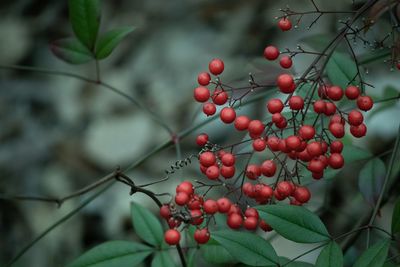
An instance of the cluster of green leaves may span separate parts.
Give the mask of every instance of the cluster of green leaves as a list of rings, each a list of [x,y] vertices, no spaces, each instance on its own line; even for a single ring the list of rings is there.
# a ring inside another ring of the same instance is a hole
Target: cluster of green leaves
[[[103,33],[99,33],[101,18],[101,13],[100,0],[68,0],[70,21],[75,37],[66,38],[55,41],[51,44],[51,51],[60,59],[71,64],[82,64],[94,60],[101,60],[107,58],[124,37],[134,30],[135,28],[130,26],[117,28]]]

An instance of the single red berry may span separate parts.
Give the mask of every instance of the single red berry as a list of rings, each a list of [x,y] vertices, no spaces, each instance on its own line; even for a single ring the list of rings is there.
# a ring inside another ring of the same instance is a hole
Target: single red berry
[[[253,185],[251,183],[247,182],[243,184],[242,189],[244,194],[250,197],[254,197],[255,193],[255,189]]]
[[[263,123],[259,120],[251,120],[248,126],[248,129],[249,133],[256,135],[260,135],[264,130],[265,127]]]
[[[210,234],[207,228],[202,228],[204,229],[196,229],[194,234],[194,238],[197,243],[200,244],[204,244],[208,242],[210,238]]]
[[[250,119],[249,117],[243,115],[241,116],[236,117],[235,122],[234,120],[234,125],[237,130],[242,131],[247,130],[251,120]]]
[[[294,135],[286,138],[285,143],[286,141],[286,145],[289,150],[298,150],[301,144],[301,141],[299,137]]]
[[[216,107],[214,103],[213,103],[208,102],[203,104],[203,113],[208,116],[211,116],[215,114],[216,112]]]
[[[320,85],[318,89],[318,96],[322,99],[326,99],[327,97],[327,91],[329,86],[325,85]]]
[[[264,150],[265,150],[266,146],[266,142],[265,140],[261,138],[258,138],[253,141],[252,146],[254,150],[260,152]]]
[[[335,104],[330,102],[326,102],[325,104],[325,108],[324,113],[325,115],[330,116],[335,114],[337,109]]]
[[[265,201],[268,201],[273,195],[273,191],[271,187],[267,185],[263,185],[260,190],[257,191],[257,197]]]
[[[202,206],[204,202],[203,197],[197,195],[193,195],[191,199],[190,198],[188,205],[187,203],[187,207],[191,210],[197,210],[201,209]]]
[[[304,101],[302,97],[300,96],[292,96],[289,100],[289,105],[292,110],[299,110],[303,109],[304,105]]]
[[[330,124],[335,123],[339,123],[343,125],[343,126],[345,125],[345,121],[343,117],[341,115],[337,114],[333,115],[330,119],[330,123],[329,121]]]
[[[323,171],[321,172],[314,172],[312,173],[312,177],[316,180],[318,180],[322,178],[324,174]]]
[[[224,69],[224,62],[222,60],[218,59],[212,59],[209,64],[209,68],[210,72],[214,75],[218,75],[222,73]]]
[[[293,187],[291,185],[288,181],[282,181],[277,184],[277,188],[276,189],[280,196],[284,197],[285,198],[291,195],[293,191]]]
[[[366,135],[367,129],[366,125],[363,123],[357,126],[350,126],[350,131],[353,136],[357,138],[360,138]]]
[[[293,195],[296,200],[301,203],[305,203],[308,202],[311,197],[311,194],[308,188],[301,186],[297,186],[295,190]]]
[[[244,220],[243,225],[245,229],[249,230],[253,230],[257,229],[258,223],[258,218],[254,217],[246,217]]]
[[[231,213],[233,214],[228,215],[227,220],[227,224],[230,228],[234,229],[238,229],[242,226],[243,220],[242,216],[236,213]]]
[[[274,196],[276,200],[281,201],[285,199],[286,197],[281,195],[275,188],[274,192]]]
[[[232,213],[239,214],[239,216],[242,212],[240,208],[237,204],[232,204],[228,213],[228,215],[234,214]]]
[[[330,167],[334,169],[338,169],[343,167],[344,165],[344,160],[342,155],[338,153],[332,153],[329,158],[328,161]]]
[[[229,153],[225,153],[221,158],[221,161],[223,165],[228,166],[233,166],[235,164],[235,160],[236,158],[233,154]]]
[[[193,184],[189,181],[183,181],[178,185],[176,189],[176,193],[183,192],[189,195],[189,196],[193,194],[194,192]]]
[[[283,117],[282,120],[281,120],[275,124],[277,128],[282,129],[286,128],[287,124],[287,122],[286,118]]]
[[[227,95],[226,91],[220,89],[216,89],[213,93],[211,97],[212,97],[212,101],[217,105],[223,105],[227,102],[228,98],[228,93]]]
[[[307,169],[314,173],[319,173],[323,171],[325,167],[325,164],[321,161],[317,159],[312,159],[308,164]]]
[[[320,142],[313,142],[308,144],[306,149],[307,149],[308,154],[312,157],[316,157],[322,154],[323,153],[322,148],[322,146]]]
[[[175,245],[179,244],[180,238],[180,232],[174,229],[169,229],[165,232],[164,237],[164,239],[167,244],[171,245]]]
[[[213,180],[214,180],[218,179],[220,172],[219,174],[219,170],[218,166],[213,165],[213,166],[208,167],[206,171],[206,175],[208,179]]]
[[[223,122],[228,124],[233,122],[234,121],[236,117],[236,113],[234,109],[230,107],[226,107],[222,109],[220,113],[220,117]]]
[[[267,145],[271,151],[277,151],[279,150],[279,146],[280,140],[278,137],[272,136],[270,137],[269,137],[267,141]]]
[[[359,96],[357,99],[357,104],[358,108],[364,111],[366,111],[370,110],[373,106],[373,101],[371,97],[367,96]]]
[[[256,217],[258,220],[259,216],[258,211],[254,208],[249,207],[249,208],[246,209],[244,215],[247,217]]]
[[[160,216],[165,219],[169,219],[171,217],[171,213],[170,208],[168,204],[165,204],[161,206],[160,211]]]
[[[200,164],[206,167],[208,167],[214,165],[216,162],[216,158],[214,154],[215,153],[209,152],[211,151],[206,151],[206,152],[201,153],[199,158]]]
[[[360,91],[358,87],[351,85],[346,88],[345,93],[346,97],[351,100],[357,99],[360,95]]]
[[[208,214],[215,214],[218,210],[218,205],[216,201],[211,199],[209,199],[205,201],[203,205],[203,211]]]
[[[333,153],[341,153],[343,149],[343,143],[340,141],[338,140],[336,140],[332,142],[330,146],[330,152]]]
[[[325,101],[321,100],[316,100],[318,101],[315,101],[313,105],[314,109],[315,112],[321,114],[319,113],[324,113],[325,111],[326,104]]]
[[[179,227],[181,223],[181,220],[173,218],[172,216],[171,218],[169,218],[167,222],[170,229],[173,229]]]
[[[284,153],[289,153],[291,151],[286,145],[286,140],[284,139],[280,139],[279,144],[279,150]]]
[[[275,163],[271,160],[265,160],[261,165],[260,170],[263,175],[267,177],[271,177],[275,175],[276,171],[277,168]]]
[[[307,162],[311,160],[312,158],[309,154],[305,148],[304,150],[298,153],[297,156],[299,159],[305,162]]]
[[[231,204],[230,200],[227,198],[221,198],[217,200],[217,203],[219,212],[223,213],[227,213],[230,210]]]
[[[338,86],[332,86],[327,88],[327,95],[330,99],[334,101],[338,101],[342,98],[344,93],[343,92],[342,88]]]
[[[288,74],[280,74],[278,77],[276,82],[281,92],[287,94],[293,93],[295,89],[295,86],[294,81],[292,76]]]
[[[280,60],[280,66],[283,68],[287,69],[291,67],[292,65],[292,61],[291,57],[287,56],[283,56]]]
[[[176,194],[175,199],[175,203],[180,206],[186,205],[189,201],[190,199],[189,195],[183,192],[180,192]]]
[[[211,78],[209,73],[207,72],[201,72],[198,76],[197,80],[199,84],[199,85],[206,86],[210,83]]]
[[[279,99],[273,98],[275,99],[270,99],[267,103],[267,107],[268,111],[272,114],[279,113],[283,110],[284,106],[283,102]]]
[[[194,93],[194,97],[197,102],[205,102],[209,99],[210,95],[210,90],[209,92],[208,88],[200,86],[200,87],[195,88]]]
[[[194,225],[200,225],[203,221],[204,220],[202,211],[200,210],[192,210],[190,211],[191,219],[191,224]]]
[[[207,144],[209,138],[207,134],[203,133],[201,134],[199,134],[196,138],[196,144],[199,146],[205,146],[203,145]]]
[[[249,164],[246,169],[246,173],[245,173],[248,178],[254,180],[258,178],[261,174],[261,170],[259,166],[254,164]]]
[[[268,60],[274,60],[278,58],[280,52],[279,52],[278,48],[277,48],[274,46],[267,46],[264,50],[264,57]]]
[[[222,167],[221,165],[220,172],[221,176],[222,176],[227,179],[232,178],[234,176],[235,172],[235,167],[233,166],[227,166],[223,165]]]
[[[348,120],[349,124],[353,126],[357,126],[363,123],[363,118],[364,120],[362,113],[357,110],[352,110],[348,115]]]
[[[340,123],[334,122],[329,125],[329,130],[332,134],[333,136],[337,138],[341,138],[343,137],[345,133],[344,126]]]
[[[287,18],[281,18],[278,23],[279,28],[283,31],[288,31],[292,28],[292,24],[290,20]]]
[[[280,113],[276,113],[272,115],[272,119],[271,119],[273,123],[277,124],[283,122],[281,121],[285,120],[285,117]]]
[[[263,231],[268,232],[273,230],[272,227],[263,220],[261,220],[259,224],[259,226]]]
[[[315,134],[315,128],[312,126],[308,125],[304,125],[300,127],[299,132],[300,137],[305,140],[309,140],[313,138]]]

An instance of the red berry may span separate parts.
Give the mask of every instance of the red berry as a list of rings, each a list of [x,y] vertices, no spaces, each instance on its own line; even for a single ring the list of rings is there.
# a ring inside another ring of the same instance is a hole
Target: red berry
[[[207,151],[200,154],[199,160],[201,165],[208,167],[214,165],[216,163],[216,159],[215,155],[211,152],[209,151]]]
[[[218,89],[214,91],[212,97],[212,101],[217,105],[223,105],[227,102],[228,98],[228,93],[227,95],[226,91],[219,89]]]
[[[273,195],[273,191],[271,187],[267,185],[263,185],[265,186],[262,186],[260,190],[257,191],[257,196],[262,199],[266,201],[272,197]]]
[[[196,229],[194,234],[194,238],[197,243],[200,244],[204,244],[208,242],[210,238],[210,234],[207,228],[202,228],[204,229]]]
[[[267,46],[264,50],[264,57],[269,60],[274,60],[278,58],[279,54],[279,50],[274,46]]]
[[[323,171],[325,167],[325,164],[321,161],[317,159],[312,159],[308,164],[307,169],[314,173],[319,173]]]
[[[259,224],[260,228],[264,231],[267,232],[272,231],[272,227],[263,220],[261,220]]]
[[[217,203],[219,212],[223,213],[227,213],[230,210],[231,204],[230,200],[226,198],[221,198],[217,200]]]
[[[283,139],[282,138],[279,142],[279,150],[284,153],[289,153],[291,151],[286,145],[286,141]]]
[[[336,106],[335,104],[330,102],[326,102],[325,104],[325,108],[324,113],[325,115],[330,116],[336,113]]]
[[[183,192],[180,192],[176,194],[175,199],[175,203],[180,206],[186,205],[189,201],[190,200],[189,195]]]
[[[263,123],[259,120],[251,120],[248,126],[248,132],[254,135],[259,135],[263,132],[265,127]]]
[[[367,111],[371,109],[373,105],[373,101],[371,97],[367,96],[359,96],[357,99],[357,105],[359,108],[360,109],[364,111]]]
[[[312,173],[312,177],[317,180],[321,179],[322,178],[324,173],[323,174],[323,170],[322,172],[314,172]]]
[[[236,213],[231,213],[233,214],[228,215],[227,220],[227,224],[230,228],[235,229],[239,229],[241,226],[243,222],[243,220],[242,216]]]
[[[160,211],[160,216],[165,219],[169,219],[171,217],[171,213],[170,208],[168,204],[165,204],[161,206]]]
[[[341,87],[337,86],[332,86],[327,88],[327,95],[331,100],[338,101],[343,97],[343,91]]]
[[[250,122],[250,118],[246,116],[242,115],[244,116],[239,116],[235,118],[234,124],[235,128],[240,131],[244,131],[244,130],[248,129],[249,124]]]
[[[169,218],[167,223],[168,223],[169,228],[171,229],[179,227],[179,226],[181,223],[182,222],[178,219],[176,219],[172,217],[170,218]]]
[[[281,197],[285,198],[291,195],[293,191],[293,188],[289,181],[282,181],[277,184],[277,188],[276,189],[280,196],[283,196]]]
[[[286,118],[283,117],[281,121],[280,121],[275,124],[277,128],[282,129],[286,128],[287,124],[287,122]]]
[[[241,215],[239,214],[241,214],[241,210],[239,206],[237,204],[233,204],[233,206],[232,204],[228,213],[228,215],[234,214],[233,213]]]
[[[203,221],[204,220],[202,211],[198,209],[194,210],[192,210],[190,211],[191,219],[191,224],[194,225],[200,225]]]
[[[272,136],[273,137],[269,137],[267,141],[267,145],[270,149],[272,151],[278,151],[279,149],[279,145],[280,141],[278,137]]]
[[[243,184],[242,189],[244,194],[250,197],[254,197],[255,192],[255,188],[254,187],[251,183],[247,182]]]
[[[201,72],[198,76],[198,78],[197,79],[199,84],[203,86],[207,86],[210,82],[211,78],[209,73],[207,72]]]
[[[261,174],[261,170],[259,166],[254,164],[249,164],[246,169],[246,173],[245,173],[248,178],[254,180],[258,178]]]
[[[233,122],[234,121],[236,117],[236,113],[234,109],[230,107],[226,107],[222,109],[220,113],[220,117],[223,122],[228,124]]]
[[[215,114],[216,112],[216,107],[214,103],[213,103],[208,102],[203,104],[203,113],[207,115],[207,116],[211,116]]]
[[[224,62],[222,60],[218,59],[212,59],[209,64],[209,68],[210,72],[214,75],[218,75],[222,73],[224,69]]]
[[[329,130],[332,134],[333,136],[337,138],[341,138],[343,137],[345,133],[344,126],[340,123],[334,122],[329,125]]]
[[[292,28],[292,24],[290,20],[287,18],[281,18],[278,23],[279,28],[283,31],[287,31],[291,29]]]
[[[249,230],[253,230],[257,229],[258,223],[258,218],[254,217],[246,217],[244,220],[243,225],[245,229]]]
[[[308,144],[306,149],[307,149],[308,154],[312,157],[316,157],[322,154],[322,146],[320,142],[313,142]]]
[[[324,113],[325,111],[326,104],[325,101],[321,100],[316,100],[318,101],[315,101],[313,105],[314,109],[315,112],[318,113]]]
[[[301,144],[301,141],[299,137],[297,136],[290,136],[288,137],[287,137],[285,141],[286,143],[287,148],[291,150],[298,150]]]
[[[213,165],[213,166],[208,167],[206,170],[206,174],[207,178],[211,180],[215,180],[218,179],[219,175],[219,170],[218,166]]]
[[[299,110],[303,109],[304,105],[304,101],[302,97],[300,96],[292,96],[289,100],[289,105],[292,110]]]
[[[291,57],[287,56],[283,56],[280,60],[280,65],[282,68],[286,68],[287,69],[291,67],[292,65],[292,61]]]
[[[176,189],[176,193],[183,192],[189,195],[189,196],[193,194],[194,192],[193,184],[189,181],[183,181],[178,185]]]
[[[344,127],[345,123],[345,120],[340,116],[342,115],[336,114],[332,116],[330,120],[330,124],[335,123],[339,123],[343,125]]]
[[[203,133],[201,134],[199,134],[196,139],[196,144],[199,146],[203,146],[207,143],[209,138],[207,134]]]
[[[326,99],[327,97],[327,90],[329,86],[324,85],[320,85],[318,89],[318,96],[322,99]]]
[[[353,100],[358,98],[360,94],[360,91],[358,87],[350,85],[350,86],[347,87],[345,91],[345,94],[348,99]]]
[[[296,200],[301,203],[305,203],[308,202],[311,197],[310,191],[306,187],[298,186],[295,190],[293,195]]]
[[[352,110],[348,115],[348,120],[349,124],[353,126],[357,126],[363,123],[363,118],[364,120],[362,113],[357,110]]]
[[[266,147],[266,142],[265,140],[261,138],[258,138],[253,141],[252,146],[254,150],[259,152],[263,151]]]
[[[209,99],[210,95],[210,90],[209,92],[208,88],[200,86],[200,87],[195,88],[194,93],[194,97],[196,101],[201,102],[205,102]]]
[[[294,81],[292,76],[288,74],[280,74],[278,77],[276,82],[281,92],[284,93],[289,94],[294,92],[295,88],[295,86]]]
[[[204,212],[208,214],[215,214],[218,210],[218,205],[216,201],[211,199],[209,199],[204,202],[203,207]]]
[[[340,141],[338,140],[336,140],[332,142],[330,146],[330,152],[333,153],[341,153],[343,149],[343,143]]]
[[[165,232],[164,237],[165,242],[170,245],[175,245],[179,244],[180,238],[180,232],[174,229],[170,229]]]
[[[204,201],[202,197],[197,195],[193,195],[188,204],[187,205],[190,210],[196,210],[201,209],[202,206]]]
[[[276,113],[272,115],[272,122],[275,122],[273,123],[278,124],[285,120],[285,117],[280,113]]]
[[[275,199],[279,201],[281,201],[285,199],[286,197],[283,196],[279,194],[279,193],[275,188],[274,195]]]
[[[228,166],[233,166],[235,163],[235,156],[233,154],[229,153],[225,153],[221,158],[221,161],[223,165]]]
[[[297,156],[300,160],[307,162],[311,160],[312,158],[309,154],[305,148],[304,150],[298,153]]]
[[[275,163],[271,160],[265,160],[261,165],[260,170],[263,175],[267,177],[271,177],[275,175],[276,171],[277,168]]]
[[[300,137],[305,140],[309,140],[313,138],[315,134],[315,128],[312,126],[308,125],[304,125],[300,127],[299,132]]]
[[[272,114],[279,113],[283,110],[284,106],[283,102],[279,99],[278,99],[274,98],[276,99],[270,99],[267,104],[267,108],[270,113]]]
[[[336,169],[342,168],[344,164],[344,160],[342,155],[338,153],[332,153],[329,158],[328,161],[329,165],[331,168]]]
[[[224,178],[228,179],[233,177],[235,173],[235,167],[233,166],[225,166],[223,165],[220,169],[220,173]]]
[[[246,209],[244,215],[247,217],[254,217],[258,219],[259,217],[258,211],[254,208],[249,207],[249,208]]]
[[[350,131],[353,136],[357,138],[360,138],[366,135],[367,129],[366,125],[362,123],[363,124],[361,124],[357,126],[352,126],[350,127]]]

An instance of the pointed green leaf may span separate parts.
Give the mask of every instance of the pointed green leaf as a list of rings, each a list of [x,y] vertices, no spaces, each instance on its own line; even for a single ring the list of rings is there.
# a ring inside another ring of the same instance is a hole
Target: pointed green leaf
[[[353,266],[354,267],[382,267],[386,259],[388,253],[390,242],[390,240],[386,239],[372,246],[368,249],[361,255]]]
[[[400,198],[398,198],[395,204],[395,206],[393,212],[392,219],[391,230],[393,235],[399,233],[400,231]]]
[[[296,261],[290,262],[290,259],[288,259],[284,257],[280,257],[280,261],[281,265],[285,264],[285,267],[313,267],[314,265],[312,264],[300,261]],[[288,263],[289,262],[291,263]]]
[[[86,252],[72,262],[66,267],[133,267],[137,265],[145,259],[152,252],[152,248],[139,243],[130,242],[126,241],[110,241],[97,246]]]
[[[225,264],[232,263],[236,262],[236,261],[228,251],[222,246],[216,242],[212,243],[209,241],[207,244],[200,246],[200,250],[203,256],[203,257],[207,262],[215,264]]]
[[[345,145],[342,152],[343,156],[345,160],[346,164],[357,161],[362,160],[368,159],[372,157],[373,155],[372,153],[368,151],[358,147],[350,145]]]
[[[387,48],[388,49],[378,49],[373,51],[369,51],[364,54],[360,55],[358,58],[358,63],[361,65],[368,64],[372,63],[376,61],[382,61],[390,56],[392,52],[391,49]]]
[[[151,267],[176,267],[176,265],[173,260],[171,256],[168,251],[160,251],[155,254],[153,259],[151,263]]]
[[[255,234],[245,232],[241,232],[229,230],[220,230],[222,231],[213,232],[212,235],[215,240],[231,254],[234,258],[243,263],[253,266],[275,266],[279,263],[279,259],[274,249],[271,244],[259,236]]]
[[[135,231],[136,234],[145,242],[155,246],[159,246],[163,244],[163,232],[161,224],[157,217],[148,210],[136,203],[132,202],[131,205],[131,212],[132,220]]]
[[[330,235],[319,217],[304,207],[289,205],[266,205],[256,207],[259,212],[261,218],[271,225],[274,230],[287,239],[300,243],[315,243],[330,240]]]
[[[315,266],[318,267],[343,267],[343,255],[342,251],[340,247],[337,243],[332,241],[322,250],[318,258]]]
[[[90,61],[94,59],[92,54],[80,41],[75,38],[67,38],[63,39],[57,40],[50,44],[50,48],[53,54],[62,60],[68,63],[75,64],[82,64]]]
[[[92,52],[96,41],[100,23],[101,11],[100,4],[100,0],[69,0],[69,11],[70,21],[72,25],[73,30],[77,38]]]
[[[197,266],[196,262],[197,262],[198,251],[197,247],[196,249],[190,250],[188,254],[188,256],[187,263],[188,267],[195,267]]]
[[[359,174],[358,183],[360,191],[365,199],[371,204],[375,204],[376,200],[377,200],[382,189],[383,182],[386,174],[386,168],[384,163],[381,159],[377,158],[373,158],[366,163],[361,170]]]
[[[332,84],[340,86],[343,88],[347,87],[350,81],[352,81],[355,76],[357,72],[357,68],[355,64],[350,55],[343,53],[337,52],[332,55],[327,64],[326,70],[329,78]],[[356,80],[351,83],[355,84]]]
[[[134,27],[123,27],[121,28],[115,29],[101,35],[98,41],[96,46],[96,50],[95,54],[97,59],[103,59],[109,56],[115,48],[122,40],[124,37],[134,30]]]

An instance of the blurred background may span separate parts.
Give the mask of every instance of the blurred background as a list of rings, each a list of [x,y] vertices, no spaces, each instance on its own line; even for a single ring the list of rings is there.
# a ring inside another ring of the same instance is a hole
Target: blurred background
[[[118,26],[131,25],[138,27],[122,43],[109,58],[101,62],[102,80],[129,94],[160,116],[175,132],[179,132],[205,119],[198,104],[191,99],[198,72],[207,70],[209,60],[217,56],[225,61],[224,81],[231,82],[246,81],[251,70],[257,78],[269,80],[278,71],[276,64],[264,61],[262,55],[265,45],[272,44],[293,49],[306,37],[321,33],[335,33],[339,27],[337,15],[323,16],[311,30],[306,29],[312,18],[304,18],[299,28],[284,34],[277,27],[274,17],[282,15],[278,10],[288,5],[294,10],[313,9],[309,1],[286,0],[282,1],[248,0],[194,1],[124,0],[108,1],[102,0],[102,31]],[[33,72],[0,69],[0,193],[62,197],[93,182],[115,169],[117,165],[126,167],[158,145],[168,140],[170,135],[141,110],[125,99],[101,87],[68,77],[47,75]],[[157,213],[156,205],[144,195],[129,195],[129,188],[121,184],[116,184],[76,215],[54,230],[27,252],[14,266],[39,266],[44,267],[63,266],[89,248],[106,240],[135,239],[130,219],[130,201],[136,201]],[[49,42],[73,34],[68,19],[67,1],[33,0],[0,1],[0,65],[23,65],[70,72],[93,78],[95,74],[94,64],[71,66],[55,58],[49,50]],[[0,200],[0,265],[5,264],[27,244],[53,223],[84,201],[87,195],[67,201],[60,209],[53,203],[10,201]],[[351,206],[357,191],[357,175],[353,169],[329,183],[322,181],[312,189],[315,195],[310,207],[316,209],[327,204],[327,211],[321,215],[333,233],[342,233],[351,227],[349,216],[358,217],[358,211],[369,206],[364,202]],[[391,147],[400,121],[398,104],[392,104],[367,119],[368,137],[353,142],[377,155]],[[177,158],[175,148],[169,148],[153,156],[128,174],[139,184],[160,179]],[[242,137],[231,134],[232,128],[215,121],[181,140],[182,158],[198,152],[193,138],[205,130],[215,142],[228,143]],[[382,95],[385,87],[398,92],[399,76],[398,71],[390,72],[390,67],[380,63],[369,66],[366,80],[376,87],[369,92],[376,97]],[[186,179],[200,179],[199,167],[195,163],[176,173],[168,182],[151,187],[156,192],[172,192],[179,181]],[[275,237],[273,244],[279,254],[291,258],[306,250],[312,245],[300,245]],[[352,10],[352,0],[316,1],[322,10]],[[243,107],[240,112],[253,116],[263,116],[265,99],[254,105]],[[310,57],[296,57],[295,68],[298,74],[310,61]],[[383,209],[380,224],[389,225],[391,209],[390,205]],[[317,251],[301,259],[314,263]]]

